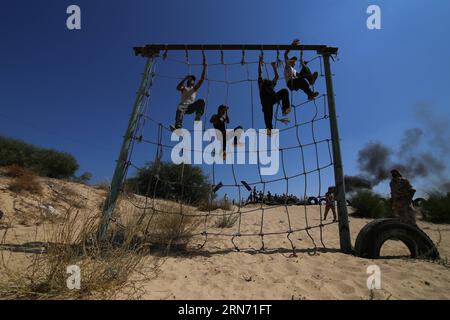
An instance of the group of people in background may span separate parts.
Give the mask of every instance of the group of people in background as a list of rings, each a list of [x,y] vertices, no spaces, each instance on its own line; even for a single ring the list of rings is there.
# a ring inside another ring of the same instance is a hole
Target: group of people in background
[[[403,222],[407,224],[416,225],[415,211],[412,204],[413,197],[416,191],[407,179],[402,176],[399,170],[393,169],[391,172],[392,178],[390,183],[391,195],[391,205],[393,213]],[[257,191],[255,186],[248,196],[246,203],[242,199],[241,204],[259,203],[270,204],[300,203],[300,199],[294,195],[284,193],[280,195],[275,193],[273,196],[269,190],[266,194],[262,191]],[[329,187],[325,195],[325,209],[323,219],[326,220],[330,211],[332,212],[333,218],[333,222],[337,222],[335,187]],[[225,194],[224,200],[229,201],[228,195]]]
[[[299,202],[300,200],[298,197],[292,194],[288,194],[284,193],[280,195],[276,193],[272,194],[269,190],[266,194],[262,191],[257,191],[255,186],[252,191],[250,193],[247,199],[247,203],[273,203],[282,204],[286,202]]]
[[[269,190],[266,194],[262,191],[257,191],[255,186],[250,193],[247,199],[246,204],[256,203],[273,204],[300,203],[301,201],[298,197],[292,194],[288,194],[284,193],[280,195],[276,193],[272,195]],[[326,220],[329,212],[331,211],[333,215],[333,222],[337,222],[337,218],[335,204],[336,200],[334,195],[335,191],[335,187],[329,187],[324,199],[325,199],[325,203],[324,220]]]

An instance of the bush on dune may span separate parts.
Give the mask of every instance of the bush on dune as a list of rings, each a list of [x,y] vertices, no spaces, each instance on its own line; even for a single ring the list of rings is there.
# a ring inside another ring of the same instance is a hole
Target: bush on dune
[[[375,218],[373,219],[392,217],[393,215],[392,211],[389,204],[389,201],[383,198],[379,195],[369,190],[359,190],[352,196],[350,200],[354,211],[352,215],[356,217],[369,218]]]
[[[212,197],[211,185],[200,167],[189,165],[177,165],[170,162],[163,162],[157,163],[151,162],[145,167],[137,172],[136,176],[127,180],[124,187],[140,195],[184,202],[185,203],[197,205],[208,200]],[[183,176],[183,182],[179,181]]]
[[[436,223],[450,223],[450,193],[445,193],[437,191],[429,192],[429,197],[422,205],[421,209],[424,220]]]
[[[20,167],[16,165],[13,165],[6,168],[6,175],[15,179],[10,183],[9,188],[12,192],[19,193],[25,191],[29,192],[33,194],[41,194],[42,190],[36,175],[32,172],[24,168]]]
[[[197,208],[197,209],[203,212],[213,211],[219,209],[225,210],[227,211],[232,210],[232,202],[221,199],[222,200],[203,201]]]
[[[38,175],[58,179],[65,179],[73,177],[79,166],[75,158],[70,154],[42,148],[17,140],[0,136],[0,166],[7,166],[16,165],[32,171]]]

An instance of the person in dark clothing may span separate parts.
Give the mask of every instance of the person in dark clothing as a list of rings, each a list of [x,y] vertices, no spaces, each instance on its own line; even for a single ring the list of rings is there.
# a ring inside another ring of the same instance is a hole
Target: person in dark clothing
[[[295,69],[296,57],[289,58],[289,54],[290,50],[286,49],[284,56],[285,60],[285,65],[284,74],[287,86],[292,91],[297,91],[300,89],[306,93],[309,100],[314,100],[319,94],[318,92],[314,92],[309,86],[313,86],[318,76],[318,72],[311,73],[310,69],[307,67],[308,62],[303,60],[303,51],[301,52],[300,61],[302,68],[299,74]],[[292,43],[292,45],[299,45],[300,41],[296,38]]]
[[[222,144],[223,154],[223,158],[225,161],[226,157],[226,124],[230,123],[229,122],[228,112],[229,108],[230,107],[228,107],[224,105],[220,105],[218,108],[217,114],[215,114],[211,117],[210,121],[215,129],[220,131],[221,133],[221,137],[220,137]]]
[[[242,134],[243,130],[244,130],[242,126],[236,126],[238,127],[234,128],[234,135],[235,133],[234,140],[234,145],[238,145],[239,144],[239,140]]]
[[[325,207],[324,220],[326,220],[329,212],[331,209],[333,216],[333,222],[335,222],[337,221],[335,204],[335,188],[333,187],[329,187],[327,192],[325,195],[326,205]]]
[[[271,63],[274,73],[274,78],[271,80],[262,78],[262,74],[263,56],[261,55],[259,60],[258,71],[258,80],[260,97],[262,108],[264,115],[264,119],[267,132],[267,135],[271,136],[271,131],[273,128],[272,122],[273,118],[273,106],[277,103],[282,102],[282,112],[283,116],[284,116],[290,113],[291,109],[289,98],[289,93],[287,89],[282,89],[275,93],[275,88],[277,84],[279,78],[276,61]]]

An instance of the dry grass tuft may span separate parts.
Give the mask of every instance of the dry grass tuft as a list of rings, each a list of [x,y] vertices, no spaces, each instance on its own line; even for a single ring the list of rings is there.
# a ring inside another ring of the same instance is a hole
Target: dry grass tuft
[[[237,214],[226,214],[216,219],[214,226],[218,228],[230,228],[234,226],[238,219],[239,218]]]
[[[26,191],[35,194],[41,194],[42,190],[41,186],[36,175],[31,171],[16,165],[13,165],[6,168],[6,175],[12,178],[14,178],[13,182],[9,186],[9,188],[12,192],[19,193]]]
[[[127,299],[139,298],[143,293],[141,285],[144,279],[153,276],[156,270],[156,265],[143,263],[148,249],[140,242],[136,242],[136,235],[141,232],[135,223],[121,226],[120,231],[112,229],[109,235],[109,242],[98,243],[95,236],[99,220],[97,216],[83,219],[77,214],[73,215],[69,214],[67,220],[61,225],[50,224],[41,226],[38,234],[44,234],[43,240],[17,245],[7,244],[5,231],[1,247],[0,288],[0,297],[10,299],[112,299],[118,297],[119,293],[124,294]],[[78,266],[81,273],[81,289],[68,289],[67,282],[69,277],[68,266]],[[20,264],[23,268],[17,268],[18,264],[15,260],[19,258],[23,260]],[[143,270],[150,267],[152,270]],[[131,279],[132,273],[135,278]]]
[[[147,242],[156,247],[171,249],[185,250],[192,241],[195,236],[198,235],[198,228],[203,221],[200,216],[195,215],[193,208],[173,203],[162,203],[157,205],[154,209],[149,210],[145,213],[142,212],[137,222],[145,226],[144,236]]]
[[[212,211],[219,209],[220,209],[228,211],[232,210],[232,204],[230,201],[226,201],[223,199],[219,200],[215,200],[207,202],[207,201],[200,204],[197,209],[203,212],[207,212]]]

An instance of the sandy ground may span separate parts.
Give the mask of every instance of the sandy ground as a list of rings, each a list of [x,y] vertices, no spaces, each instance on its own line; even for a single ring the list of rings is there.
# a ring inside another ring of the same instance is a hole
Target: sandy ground
[[[261,237],[257,236],[261,227],[262,210],[257,206],[246,206],[242,211],[240,218],[232,228],[219,229],[214,227],[214,217],[208,218],[206,228],[211,233],[216,232],[232,235],[240,230],[241,234],[257,234],[250,237],[234,237],[234,243],[242,250],[237,252],[229,236],[210,236],[202,249],[196,247],[204,242],[204,237],[195,238],[191,246],[193,250],[186,253],[172,253],[164,259],[157,277],[143,284],[145,290],[144,299],[369,299],[371,293],[367,288],[367,266],[377,265],[381,272],[381,289],[373,291],[373,299],[450,299],[450,270],[447,263],[450,252],[450,226],[433,224],[419,221],[419,225],[437,245],[442,259],[439,263],[401,257],[409,253],[401,242],[388,241],[381,252],[386,258],[374,260],[364,259],[339,252],[339,238],[336,224],[310,229],[309,234],[303,230],[292,233],[289,237],[296,249],[296,256],[292,255],[292,246],[285,232],[290,228],[294,230],[305,228],[307,219],[309,227],[320,225],[320,206],[294,206],[290,206],[287,213],[284,207],[264,207],[263,233],[284,233],[264,236],[264,251],[258,251],[262,246]],[[8,190],[9,179],[0,176],[0,209],[5,214],[0,223],[0,234],[6,224],[12,224],[13,228],[9,230],[3,242],[12,245],[19,245],[39,237],[39,227],[63,220],[64,213],[69,208],[74,208],[83,214],[95,212],[100,207],[106,191],[77,184],[42,178],[43,195],[38,197],[26,194],[17,195]],[[371,220],[350,217],[350,227],[353,244],[360,229]],[[8,253],[16,256],[14,261],[20,261],[20,252]],[[148,256],[148,263],[152,262],[153,256]],[[204,229],[205,225],[201,224],[200,229]],[[223,213],[219,210],[213,213]]]

